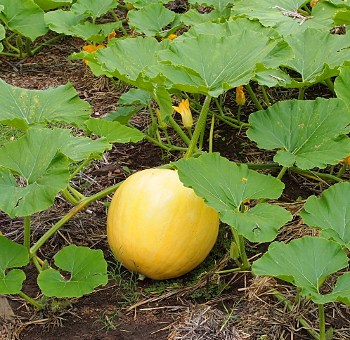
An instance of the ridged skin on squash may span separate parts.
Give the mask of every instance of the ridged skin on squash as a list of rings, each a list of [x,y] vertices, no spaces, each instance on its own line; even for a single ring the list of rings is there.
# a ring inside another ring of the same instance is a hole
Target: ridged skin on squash
[[[129,177],[119,188],[114,195],[109,209],[107,223],[107,233],[109,245],[116,257],[130,271],[141,273],[150,278],[159,280],[177,277],[189,272],[201,263],[206,257],[215,243],[218,235],[219,219],[218,212],[204,204],[203,199],[198,197],[192,189],[184,187],[180,181],[176,171],[163,169],[148,169],[136,173]]]

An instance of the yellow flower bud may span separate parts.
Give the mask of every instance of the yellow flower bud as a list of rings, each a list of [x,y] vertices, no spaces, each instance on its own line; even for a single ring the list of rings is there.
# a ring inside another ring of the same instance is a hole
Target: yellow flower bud
[[[239,105],[244,105],[246,100],[245,98],[244,89],[243,91],[243,86],[240,86],[236,87],[236,103]]]
[[[181,114],[182,118],[182,122],[184,126],[184,127],[188,129],[192,127],[193,123],[192,113],[191,113],[189,101],[188,99],[181,101],[178,107],[174,106],[173,105],[173,109],[177,112]]]

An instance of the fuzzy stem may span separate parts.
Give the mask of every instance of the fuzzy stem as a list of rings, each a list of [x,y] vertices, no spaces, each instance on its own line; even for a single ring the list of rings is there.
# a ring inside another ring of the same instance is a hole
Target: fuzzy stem
[[[324,81],[326,85],[331,91],[335,96],[335,92],[334,85],[330,78],[325,79]]]
[[[196,149],[196,146],[200,136],[204,131],[206,123],[207,115],[208,113],[211,100],[212,97],[208,95],[206,97],[196,125],[196,127],[187,152],[184,157],[186,159],[190,158]]]
[[[210,130],[209,139],[209,153],[212,153],[213,151],[213,140],[214,130],[215,116],[213,115],[212,117]]]
[[[70,180],[71,180],[85,167],[90,160],[91,159],[87,159],[81,163],[72,174],[71,173]]]
[[[27,37],[26,40],[25,45],[25,49],[28,56],[31,57],[33,56],[33,53],[30,46],[31,40],[31,39]]]
[[[110,10],[110,12],[114,18],[116,22],[120,22],[120,20],[115,13],[114,10]],[[128,36],[128,35],[123,25],[123,22],[121,22],[121,24],[120,28],[124,35],[124,36]]]
[[[271,106],[271,104],[268,97],[265,87],[266,86],[261,85],[260,88],[261,88],[264,99],[267,105],[267,106]]]
[[[304,99],[304,95],[305,93],[306,87],[300,87],[299,89],[298,100],[302,100]]]
[[[30,248],[30,244],[31,230],[31,217],[29,216],[25,216],[24,219],[24,245],[27,249],[29,252]]]
[[[322,304],[318,304],[319,323],[319,336],[320,340],[325,340],[326,338],[325,324],[325,320],[324,305]]]
[[[256,106],[258,110],[263,110],[263,108],[259,101],[258,100],[255,94],[250,85],[251,84],[247,84],[246,86],[246,90],[247,90],[251,98]]]
[[[44,307],[44,306],[40,304],[31,298],[21,291],[18,294],[24,299],[33,305],[37,308],[39,309],[43,309]]]
[[[187,145],[190,145],[191,141],[188,137],[183,131],[181,128],[173,118],[173,117],[170,116],[169,118],[169,122],[176,132],[182,139]]]
[[[91,197],[88,197],[82,200],[74,207],[59,221],[42,236],[30,249],[30,253],[29,254],[31,258],[35,255],[39,248],[59,229],[80,211],[91,203],[104,197],[118,189],[118,188],[123,182],[116,183],[117,184],[99,192]]]

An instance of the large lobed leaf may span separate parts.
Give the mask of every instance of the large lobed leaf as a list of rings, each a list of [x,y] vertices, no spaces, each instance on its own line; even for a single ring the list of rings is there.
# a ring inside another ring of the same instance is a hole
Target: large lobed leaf
[[[96,286],[105,285],[108,281],[107,268],[107,264],[104,258],[103,253],[100,249],[96,250],[90,249],[86,247],[78,247],[75,245],[70,245],[59,251],[54,257],[55,265],[62,270],[69,272],[71,276],[66,279],[61,276],[60,272],[54,269],[48,269],[41,272],[38,277],[38,284],[44,295],[48,296],[63,297],[80,297],[93,291]]]
[[[350,183],[346,182],[343,183],[335,184],[323,192],[321,198],[317,198],[316,196],[310,196],[305,203],[303,211],[300,214],[306,224],[312,227],[322,229],[322,236],[324,237],[331,238],[350,249]]]
[[[327,31],[322,31],[311,28],[302,32],[291,34],[284,37],[287,42],[292,47],[295,54],[295,58],[284,63],[288,67],[298,72],[301,76],[301,81],[287,84],[287,87],[295,87],[308,86],[312,84],[338,75],[339,71],[339,67],[343,65],[346,60],[350,60],[350,35],[344,35],[331,34]]]
[[[328,164],[336,164],[348,155],[350,148],[350,140],[347,136],[343,134],[350,120],[350,112],[345,105],[340,99],[328,99],[319,98],[311,101],[290,100],[277,103],[265,110],[256,112],[249,116],[249,121],[251,125],[247,132],[248,137],[252,140],[257,142],[260,148],[269,149],[280,149],[275,156],[274,160],[280,164],[289,167],[295,164],[302,169],[310,169],[316,167],[324,168]]]
[[[217,36],[210,34],[199,34],[195,37],[187,38],[170,44],[168,49],[164,49],[159,52],[159,60],[165,65],[161,67],[157,66],[147,72],[154,81],[159,83],[163,82],[168,88],[217,96],[231,88],[248,83],[251,78],[265,67],[275,67],[293,57],[292,51],[284,41],[271,39],[263,34],[245,29],[228,36]],[[251,45],[251,41],[256,42]]]
[[[70,83],[43,91],[41,90],[29,90],[9,85],[0,78],[0,100],[1,104],[0,117],[0,122],[17,128],[26,129],[31,125],[38,123],[44,123],[48,121],[55,122],[63,122],[80,127],[84,127],[84,121],[88,119],[91,111],[89,104],[79,98],[77,93]]]
[[[203,198],[206,204],[219,212],[221,220],[235,228],[241,234],[248,239],[254,242],[264,242],[273,240],[276,237],[278,229],[292,217],[287,211],[280,207],[267,204],[259,204],[245,213],[240,213],[238,209],[242,202],[246,200],[265,198],[278,198],[281,194],[284,186],[282,182],[271,176],[267,176],[248,169],[244,164],[238,165],[220,156],[217,152],[212,154],[203,154],[197,158],[183,159],[175,163],[176,168],[178,169],[179,177],[185,186],[192,188],[198,196]]]
[[[340,68],[340,72],[338,77],[335,79],[334,84],[334,88],[338,98],[342,99],[345,103],[349,111],[350,111],[350,81],[349,83],[350,75],[350,66],[345,66]]]
[[[9,271],[9,269],[16,267],[21,267],[25,265],[29,262],[28,250],[22,245],[16,243],[10,240],[5,237],[0,235],[0,294],[15,294],[19,292],[22,287],[22,283],[26,278],[25,274],[22,270],[18,269],[13,269]]]
[[[38,37],[47,34],[48,28],[44,21],[44,11],[31,0],[0,0],[0,5],[5,6],[1,14],[0,12],[0,19],[3,20],[7,27],[14,32],[18,33],[24,36],[29,38],[34,41]]]
[[[340,301],[345,301],[349,299],[350,285],[346,280],[349,276],[349,272],[343,279],[339,278],[338,285],[331,294],[322,295],[319,289],[327,276],[334,273],[348,265],[348,259],[346,254],[338,243],[318,237],[306,236],[302,238],[293,240],[288,244],[281,242],[272,242],[267,252],[259,259],[253,263],[252,268],[254,274],[258,275],[271,276],[276,277],[293,284],[301,289],[301,295],[310,297],[314,302],[323,304],[337,300]]]
[[[45,210],[53,204],[54,199],[59,191],[63,190],[67,186],[70,176],[68,168],[70,162],[90,158],[96,158],[100,157],[104,150],[110,148],[110,144],[104,139],[100,139],[95,141],[88,138],[70,136],[70,130],[56,129],[51,130],[47,129],[33,128],[28,130],[25,135],[17,140],[5,144],[0,150],[0,193],[0,209],[6,212],[10,217],[19,216],[27,216],[39,211]]]

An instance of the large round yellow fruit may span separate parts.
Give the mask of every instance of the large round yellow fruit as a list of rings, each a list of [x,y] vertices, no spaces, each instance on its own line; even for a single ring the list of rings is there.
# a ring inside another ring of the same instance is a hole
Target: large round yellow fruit
[[[179,179],[176,171],[164,169],[148,169],[133,174],[121,185],[114,195],[109,209],[107,223],[107,234],[109,246],[118,260],[129,270],[157,280],[173,278],[180,276],[192,270],[204,260],[216,242],[219,225],[219,215],[215,210],[207,206],[202,199],[197,196],[192,189],[184,187]]]

